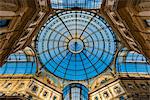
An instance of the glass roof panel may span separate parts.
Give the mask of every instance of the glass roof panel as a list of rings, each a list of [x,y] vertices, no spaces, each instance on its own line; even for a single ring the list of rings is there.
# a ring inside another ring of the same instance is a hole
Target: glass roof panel
[[[74,83],[67,85],[63,90],[63,96],[64,100],[88,100],[88,90],[89,92],[88,87],[87,89],[84,85],[76,83]]]
[[[44,67],[49,71],[55,75],[61,78],[69,80],[84,80],[95,77],[101,73],[108,67],[112,60],[116,49],[115,36],[111,29],[103,18],[99,16],[94,13],[83,11],[65,11],[67,12],[62,12],[57,14],[53,17],[49,18],[47,22],[42,27],[38,35],[36,43],[36,50],[39,56],[39,58],[43,66]]]
[[[23,51],[19,51],[19,52],[12,54],[8,57],[7,62],[1,67],[0,68],[0,74],[35,74],[36,70],[36,65],[35,58],[32,56],[26,55]]]
[[[117,71],[119,72],[128,73],[143,73],[147,74],[150,73],[150,63],[149,65],[146,61],[146,59],[142,54],[138,54],[137,52],[126,50],[122,50],[119,54],[117,59],[116,62]]]
[[[101,2],[103,1],[99,0],[50,0],[51,6],[52,8],[57,9],[63,9],[67,8],[65,9],[71,8],[75,8],[90,9],[99,9],[101,5]]]

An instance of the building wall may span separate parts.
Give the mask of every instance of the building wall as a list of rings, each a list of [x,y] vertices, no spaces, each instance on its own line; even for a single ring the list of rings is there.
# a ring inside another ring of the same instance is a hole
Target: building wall
[[[147,75],[143,75],[142,77],[136,76],[136,78],[134,74],[129,75],[131,76],[129,77],[124,74],[121,74],[123,75],[117,77],[117,78],[112,79],[109,81],[102,85],[101,85],[93,90],[89,93],[90,100],[97,100],[96,98],[98,98],[98,100],[148,100],[150,99],[150,77]],[[144,98],[146,99],[143,99]]]
[[[150,16],[150,1],[148,0],[104,0],[101,10],[102,14],[109,23],[110,25],[120,38],[120,42],[124,43],[130,50],[133,50],[144,55],[148,58],[149,61],[150,57],[150,33],[150,26],[148,20],[149,22]]]
[[[54,100],[54,98],[56,98],[55,100],[62,100],[62,91],[57,87],[55,87],[49,84],[45,84],[45,83],[39,80],[31,75],[1,75],[0,78],[0,98],[4,97],[4,96],[8,97],[13,96],[11,97],[16,96],[20,96],[24,98],[28,98],[30,100],[29,98],[32,98],[34,100]]]

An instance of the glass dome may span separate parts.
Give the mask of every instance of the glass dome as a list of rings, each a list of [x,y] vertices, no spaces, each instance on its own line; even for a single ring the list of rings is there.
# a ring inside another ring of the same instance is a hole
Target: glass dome
[[[102,17],[97,15],[94,13],[83,11],[64,11],[66,12],[61,12],[49,18],[46,23],[42,27],[37,37],[36,46],[36,50],[38,54],[38,56],[43,66],[44,67],[50,72],[59,77],[68,80],[86,80],[90,78],[92,78],[100,74],[101,73],[109,66],[113,59],[114,55],[116,49],[115,36],[110,27]]]

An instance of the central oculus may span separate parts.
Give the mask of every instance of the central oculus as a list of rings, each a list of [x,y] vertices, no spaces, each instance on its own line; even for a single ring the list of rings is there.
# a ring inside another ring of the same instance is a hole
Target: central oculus
[[[73,39],[69,42],[68,46],[69,50],[73,53],[79,53],[83,50],[84,46],[83,42],[79,39]]]

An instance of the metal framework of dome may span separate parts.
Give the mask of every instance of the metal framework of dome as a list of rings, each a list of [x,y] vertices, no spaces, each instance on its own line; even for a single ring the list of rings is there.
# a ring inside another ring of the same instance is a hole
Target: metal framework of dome
[[[30,50],[32,49],[28,49],[28,50],[21,51],[17,51],[17,52],[10,55],[6,61],[6,62],[0,69],[0,75],[3,74],[35,74],[36,72],[36,68],[37,64],[36,63],[35,56],[33,55],[33,51]]]
[[[116,64],[117,71],[121,73],[127,73],[125,74],[134,73],[140,74],[139,75],[143,73],[144,74],[150,74],[150,64],[148,64],[147,60],[143,55],[138,53],[134,51],[130,51],[125,48],[121,49],[117,57]]]
[[[64,86],[63,93],[63,100],[71,100],[69,99],[74,100],[88,100],[88,91],[89,93],[88,87],[87,89],[84,85],[77,83],[74,83],[70,84],[65,87]]]
[[[102,1],[103,0],[52,0],[49,2],[51,2],[50,6],[54,9],[67,9],[74,8],[89,9],[99,9],[101,5]]]
[[[86,80],[94,77],[100,74],[109,66],[113,59],[116,48],[115,35],[110,27],[103,18],[95,13],[84,11],[66,11],[64,12],[60,12],[53,16],[49,18],[45,24],[42,27],[37,37],[36,46],[36,51],[38,55],[40,61],[43,67],[47,69],[48,71],[61,78],[68,80]]]

